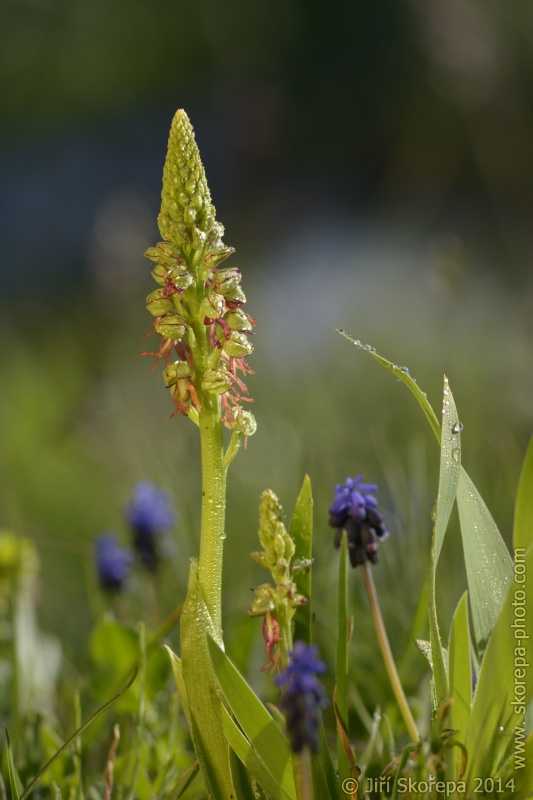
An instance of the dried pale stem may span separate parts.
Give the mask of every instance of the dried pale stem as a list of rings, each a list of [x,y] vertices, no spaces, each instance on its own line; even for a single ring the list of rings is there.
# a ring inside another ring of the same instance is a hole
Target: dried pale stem
[[[400,681],[384,624],[370,564],[367,560],[364,565],[364,579],[374,624],[388,676],[402,716],[413,743],[420,740],[420,735],[410,709]]]

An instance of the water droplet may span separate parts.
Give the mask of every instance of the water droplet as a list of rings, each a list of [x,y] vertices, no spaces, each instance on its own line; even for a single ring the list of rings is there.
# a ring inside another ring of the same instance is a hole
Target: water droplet
[[[406,375],[410,375],[409,368],[408,368],[404,366],[400,368],[403,374],[404,373]]]
[[[500,725],[498,729],[500,732],[504,732],[505,729],[504,726]]]
[[[452,449],[452,458],[455,463],[459,463],[460,459],[460,449],[456,447]]]
[[[452,431],[454,434],[461,433],[463,429],[463,425],[462,424],[458,419],[454,425],[453,424]]]
[[[364,350],[368,352],[372,351],[371,350],[371,348],[369,344],[365,344],[363,347]]]

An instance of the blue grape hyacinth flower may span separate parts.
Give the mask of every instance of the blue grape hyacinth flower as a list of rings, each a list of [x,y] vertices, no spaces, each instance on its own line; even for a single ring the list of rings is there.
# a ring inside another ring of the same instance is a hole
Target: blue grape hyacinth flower
[[[132,499],[125,508],[125,516],[133,534],[133,545],[141,563],[147,570],[154,570],[157,566],[160,554],[158,541],[175,522],[175,513],[171,505],[168,493],[150,482],[142,481],[135,485]]]
[[[126,548],[120,546],[114,534],[106,533],[98,537],[95,544],[96,558],[96,566],[98,578],[101,588],[108,591],[118,592],[123,589],[128,580],[130,572],[130,568],[133,558],[132,553]]]
[[[278,686],[282,686],[285,690],[280,704],[285,714],[287,731],[292,751],[300,754],[306,745],[313,753],[317,753],[319,748],[318,730],[321,708],[328,704],[323,687],[315,676],[326,672],[326,665],[318,659],[317,647],[308,645],[301,641],[296,641],[290,656],[290,664],[282,674],[275,681]]]
[[[378,503],[374,494],[377,490],[377,485],[363,483],[363,475],[352,478],[346,478],[345,483],[336,485],[334,492],[334,501],[329,510],[329,525],[337,529],[335,540],[335,547],[339,549],[342,538],[342,532],[346,531],[351,566],[355,567],[368,561],[376,564],[378,560],[377,552],[380,542],[388,537],[389,533],[382,513],[378,507]]]

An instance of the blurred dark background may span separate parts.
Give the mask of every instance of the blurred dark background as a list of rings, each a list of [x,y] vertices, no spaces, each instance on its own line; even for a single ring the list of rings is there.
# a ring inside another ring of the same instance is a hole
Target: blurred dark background
[[[199,493],[196,430],[182,418],[169,421],[171,402],[147,360],[138,358],[142,335],[151,327],[143,299],[153,288],[143,251],[159,239],[155,224],[168,131],[174,110],[184,106],[194,124],[219,220],[226,224],[226,242],[238,249],[231,263],[242,268],[249,312],[259,318],[249,384],[260,429],[232,470],[229,492],[226,631],[236,642],[255,627],[243,617],[251,598],[249,588],[267,577],[241,554],[255,549],[259,491],[270,485],[290,511],[305,472],[310,473],[316,497],[317,559],[317,637],[326,639],[334,606],[334,561],[327,518],[333,483],[360,472],[378,483],[394,536],[384,549],[381,573],[397,648],[409,648],[412,616],[425,575],[439,455],[423,417],[404,388],[334,333],[341,326],[412,371],[438,411],[446,371],[463,421],[463,461],[510,543],[514,492],[533,421],[531,350],[533,326],[533,6],[524,0],[501,3],[466,0],[335,0],[325,5],[312,0],[151,0],[7,0],[0,29],[1,90],[0,209],[1,262],[0,522],[36,539],[42,561],[41,622],[46,629],[61,636],[67,654],[82,654],[95,603],[91,601],[91,540],[103,530],[121,530],[121,511],[135,481],[146,477],[172,490],[180,513],[173,566],[160,577],[168,609],[185,591],[189,557],[195,553]],[[457,535],[444,551],[448,612],[464,586]],[[373,656],[355,641],[362,672]]]

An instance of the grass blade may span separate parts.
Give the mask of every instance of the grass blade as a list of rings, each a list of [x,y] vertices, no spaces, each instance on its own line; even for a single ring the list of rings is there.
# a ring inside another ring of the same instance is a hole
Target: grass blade
[[[533,619],[533,592],[525,590],[525,584],[515,582],[510,588],[493,632],[488,643],[482,663],[467,730],[466,741],[469,757],[467,777],[472,783],[477,776],[495,775],[506,752],[514,744],[515,759],[518,752],[517,744],[524,731],[524,717],[527,703],[533,692],[533,670],[530,666],[533,662],[533,642],[526,621]],[[524,575],[533,575],[533,550],[531,548],[524,561]],[[517,698],[521,700],[522,706],[516,704]],[[524,612],[519,616],[518,608]]]
[[[512,579],[513,570],[511,558],[495,523],[483,500],[466,472],[461,468],[457,491],[457,499],[473,624],[478,653],[481,658],[494,627],[497,621]]]
[[[485,504],[465,470],[461,466],[459,473],[456,498],[459,510],[464,553],[475,638],[479,654],[482,654],[491,632],[495,625],[507,591],[512,579],[512,562],[504,542]],[[441,439],[439,424],[425,394],[410,376],[407,368],[398,366],[376,353],[375,349],[354,339],[343,331],[338,331],[345,339],[364,351],[369,352],[371,356],[406,385],[417,400],[430,425],[439,443]]]
[[[435,555],[434,569],[436,569],[445,534],[456,496],[461,460],[461,447],[460,432],[462,428],[459,420],[455,402],[449,384],[448,379],[444,376],[443,405],[441,436],[441,451],[439,481],[434,537]]]
[[[429,605],[429,626],[433,668],[433,677],[437,709],[444,703],[448,696],[448,680],[438,622],[436,602],[436,572],[438,560],[456,495],[460,465],[460,425],[454,399],[447,379],[445,376],[443,393],[440,466],[436,513],[432,542],[430,560]]]
[[[81,725],[45,765],[31,782],[24,790],[19,799],[18,795],[16,800],[25,800],[43,776],[72,743],[87,730],[93,722],[105,712],[127,692],[134,682],[137,676],[137,668],[131,678],[121,691],[110,700],[102,706],[87,720]]]
[[[358,340],[353,339],[349,334],[342,330],[338,330],[337,332],[360,350],[370,353],[373,358],[407,386],[410,390],[418,402],[428,421],[440,445],[440,426],[437,418],[432,408],[427,399],[426,393],[422,392],[412,377],[410,376],[408,368],[400,366],[394,364],[377,353],[374,348],[369,345],[364,345]]]
[[[21,800],[22,785],[15,766],[11,744],[7,726],[5,726],[5,733],[8,764],[8,774],[11,792],[12,796],[12,800]]]
[[[166,795],[165,800],[178,800],[192,783],[199,771],[199,765],[196,760],[183,774],[168,794]]]
[[[514,549],[521,548],[527,549],[533,540],[533,436],[528,447],[521,472],[517,494],[515,509],[513,539]]]

